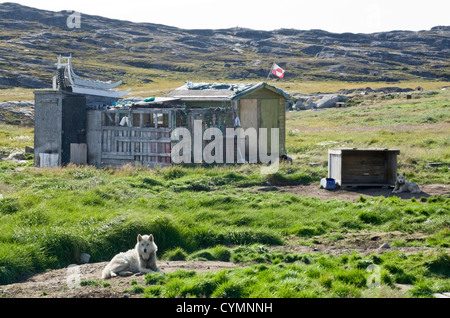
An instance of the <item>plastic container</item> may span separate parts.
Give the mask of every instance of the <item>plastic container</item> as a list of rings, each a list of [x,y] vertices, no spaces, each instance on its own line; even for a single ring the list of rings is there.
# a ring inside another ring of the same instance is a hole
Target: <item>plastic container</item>
[[[336,187],[335,179],[331,178],[322,178],[320,182],[320,184],[324,189],[331,190],[335,189]]]

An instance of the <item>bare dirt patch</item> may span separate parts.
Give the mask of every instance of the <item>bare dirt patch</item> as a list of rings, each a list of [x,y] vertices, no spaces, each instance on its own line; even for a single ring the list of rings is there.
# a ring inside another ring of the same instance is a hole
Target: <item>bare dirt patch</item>
[[[142,294],[131,292],[134,283],[146,287],[145,275],[137,274],[126,277],[118,277],[102,280],[101,273],[107,262],[101,262],[88,264],[78,265],[81,283],[75,286],[69,276],[74,272],[66,268],[54,270],[32,276],[18,283],[0,286],[0,298],[138,298]],[[348,233],[341,239],[335,242],[331,242],[324,238],[309,246],[297,245],[298,238],[292,237],[288,239],[285,246],[270,246],[269,249],[291,253],[319,253],[337,255],[357,253],[364,255],[397,251],[407,254],[414,254],[420,252],[431,252],[438,249],[426,247],[379,247],[401,237],[406,240],[420,240],[426,238],[421,234],[414,234],[406,235],[400,232],[371,232],[369,233]],[[159,261],[158,265],[166,274],[179,270],[195,271],[199,273],[212,272],[251,265],[249,264],[215,261]],[[450,253],[450,248],[445,250]]]
[[[308,185],[284,186],[259,188],[260,191],[274,191],[294,193],[300,195],[314,197],[324,200],[329,200],[333,199],[344,200],[354,202],[361,196],[366,198],[370,198],[382,196],[386,197],[396,196],[409,201],[413,196],[416,199],[425,198],[436,195],[442,196],[446,195],[450,195],[450,186],[445,184],[430,184],[420,185],[422,192],[417,194],[407,193],[398,193],[392,194],[392,188],[368,187],[344,188],[339,188],[332,190],[320,189],[318,184],[312,184]]]
[[[7,285],[0,286],[0,298],[110,298],[124,297],[128,298],[137,297],[141,295],[126,291],[132,288],[131,282],[145,286],[145,275],[139,274],[126,277],[117,277],[105,280],[101,280],[101,273],[107,262],[78,265],[77,272],[80,276],[81,284],[74,284],[73,276],[74,270],[67,268],[53,270],[43,273],[34,275],[21,282]],[[194,270],[199,273],[211,271],[219,271],[223,269],[233,268],[238,265],[230,262],[208,261],[161,261],[157,264],[166,274],[178,270]]]
[[[295,236],[290,236],[286,241],[286,245],[281,247],[272,246],[271,249],[279,249],[294,253],[319,253],[337,255],[357,253],[364,255],[368,255],[374,253],[382,253],[396,251],[408,254],[412,254],[424,251],[430,251],[437,250],[437,248],[424,247],[420,246],[407,246],[395,247],[395,241],[400,240],[407,242],[413,241],[418,242],[425,241],[428,235],[421,233],[406,234],[399,231],[393,231],[391,232],[368,232],[346,233],[338,233],[338,236],[333,236],[333,233],[323,236],[317,236],[310,239],[312,243],[308,245],[300,245],[306,243]]]

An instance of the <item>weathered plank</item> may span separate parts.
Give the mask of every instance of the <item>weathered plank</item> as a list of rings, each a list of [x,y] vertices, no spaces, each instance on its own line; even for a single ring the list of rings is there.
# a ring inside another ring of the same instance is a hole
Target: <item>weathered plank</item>
[[[152,142],[157,143],[169,143],[171,142],[171,138],[160,138],[156,139],[137,137],[118,137],[114,138],[115,141],[128,142],[139,142],[148,143]]]
[[[105,158],[109,158],[114,159],[114,157],[118,157],[116,158],[123,157],[133,157],[134,160],[134,156],[146,156],[165,157],[171,157],[171,153],[167,153],[147,152],[104,152],[106,153],[102,153],[102,159]]]
[[[70,162],[77,165],[83,165],[87,164],[87,144],[85,143],[81,143],[77,144],[75,143],[71,143],[70,146]]]

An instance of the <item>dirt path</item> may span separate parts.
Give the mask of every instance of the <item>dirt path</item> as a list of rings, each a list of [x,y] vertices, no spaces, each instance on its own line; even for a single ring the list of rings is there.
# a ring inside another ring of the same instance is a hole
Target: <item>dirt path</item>
[[[126,290],[132,287],[131,282],[134,281],[138,284],[145,286],[145,275],[134,275],[126,277],[117,277],[105,280],[101,280],[101,273],[107,262],[101,262],[99,263],[85,264],[67,268],[48,271],[49,272],[34,275],[27,279],[21,282],[7,285],[0,285],[0,298],[108,298],[139,297],[139,294],[127,293]],[[211,271],[216,271],[236,267],[236,264],[229,262],[207,261],[169,261],[171,262],[162,261],[157,264],[166,274],[180,269],[187,270],[194,270],[200,273]],[[81,281],[81,285],[76,283],[77,276]]]
[[[387,197],[392,196],[396,196],[406,200],[410,200],[413,197],[418,200],[422,197],[428,198],[427,197],[435,195],[450,195],[450,185],[442,184],[430,184],[420,185],[422,192],[417,194],[403,193],[392,194],[392,189],[387,189],[372,187],[374,188],[366,187],[330,190],[319,189],[319,184],[313,184],[309,185],[288,186],[272,187],[266,187],[258,189],[261,191],[273,191],[288,192],[306,196],[310,196],[326,200],[336,199],[354,202],[361,196],[368,198],[382,196]]]

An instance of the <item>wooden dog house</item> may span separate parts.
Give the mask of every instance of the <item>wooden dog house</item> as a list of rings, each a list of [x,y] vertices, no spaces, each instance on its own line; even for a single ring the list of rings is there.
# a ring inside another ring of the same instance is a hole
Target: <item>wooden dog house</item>
[[[335,182],[342,187],[375,186],[389,187],[395,184],[397,171],[397,157],[400,152],[399,150],[381,149],[368,149],[345,148],[341,149],[328,149],[328,177],[335,179]]]

